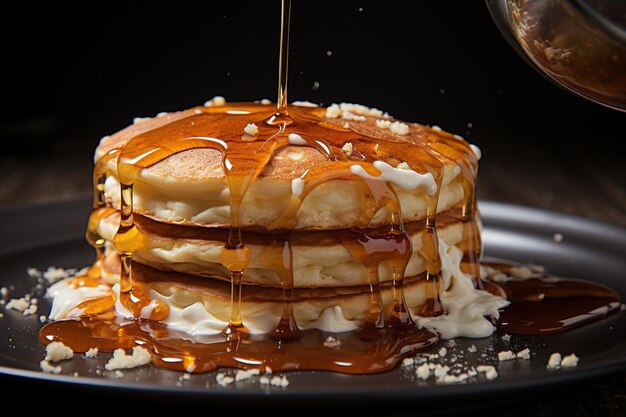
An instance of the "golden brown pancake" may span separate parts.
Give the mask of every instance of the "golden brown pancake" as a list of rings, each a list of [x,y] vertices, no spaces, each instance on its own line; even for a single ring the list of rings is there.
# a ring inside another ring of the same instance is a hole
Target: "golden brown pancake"
[[[294,107],[289,111],[295,121],[281,130],[266,123],[266,119],[274,113],[272,106],[236,103],[218,107],[201,107],[144,120],[102,140],[95,154],[108,174],[105,186],[107,198],[116,207],[120,207],[118,155],[114,155],[106,162],[106,153],[117,148],[126,150],[134,146],[138,149],[128,160],[153,151],[155,146],[135,146],[142,141],[153,143],[167,137],[166,143],[184,143],[191,138],[201,138],[212,147],[186,149],[172,145],[160,157],[141,169],[134,183],[134,211],[162,222],[226,228],[230,223],[231,195],[225,173],[225,151],[220,143],[226,144],[228,149],[235,143],[263,143],[271,138],[283,144],[273,151],[265,164],[260,162],[263,153],[257,145],[248,157],[240,157],[237,161],[243,171],[259,167],[259,171],[241,200],[240,224],[244,227],[276,228],[285,210],[294,199],[294,181],[314,182],[329,171],[350,171],[351,167],[362,163],[383,162],[396,172],[404,170],[435,176],[433,182],[409,188],[390,181],[390,185],[400,202],[403,218],[406,222],[426,218],[430,186],[437,183],[439,203],[437,209],[441,213],[468,197],[461,184],[464,170],[475,166],[476,159],[468,144],[458,137],[417,124],[406,124],[376,112],[361,111],[361,115],[346,111],[335,117],[323,108]],[[337,229],[358,226],[367,204],[362,176],[354,174],[325,179],[301,200],[291,229]],[[389,223],[389,210],[383,207],[376,211],[368,224],[374,226]],[[243,132],[249,123],[258,126],[259,133],[253,136]],[[372,138],[390,146],[373,146]],[[298,135],[304,142],[289,140],[292,134]],[[378,172],[374,170],[368,174],[376,176]]]

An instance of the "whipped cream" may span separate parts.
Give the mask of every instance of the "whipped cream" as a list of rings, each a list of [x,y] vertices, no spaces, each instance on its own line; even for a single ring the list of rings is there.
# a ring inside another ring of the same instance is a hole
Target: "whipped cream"
[[[487,337],[496,329],[485,316],[499,317],[499,309],[509,304],[507,300],[484,291],[474,289],[472,280],[459,269],[462,256],[461,250],[454,246],[449,246],[440,238],[439,247],[442,264],[441,288],[450,288],[439,295],[447,311],[446,315],[435,317],[420,317],[413,311],[413,316],[418,326],[436,330],[445,339],[457,337]],[[186,333],[192,336],[206,336],[220,333],[228,323],[212,315],[201,301],[186,305],[177,304],[173,297],[165,295],[151,289],[149,294],[153,301],[141,311],[140,318],[148,319],[158,300],[168,303],[170,316],[162,322],[174,330]],[[54,284],[48,291],[48,296],[53,299],[53,306],[49,316],[51,320],[58,320],[80,316],[85,313],[77,306],[86,301],[115,294],[115,308],[117,315],[121,318],[133,319],[133,313],[119,301],[119,284],[111,286],[104,284],[93,287],[74,287],[69,279]],[[356,330],[362,324],[362,320],[347,320],[340,305],[327,307],[317,318],[298,321],[301,329],[319,329],[323,331],[336,333]],[[260,309],[244,318],[244,323],[251,333],[256,334],[271,332],[280,318],[275,316],[270,309]]]
[[[86,301],[104,297],[110,295],[112,290],[111,287],[105,284],[101,284],[96,287],[81,286],[77,287],[71,284],[73,280],[70,278],[56,283],[47,290],[47,296],[53,300],[52,308],[49,315],[49,319],[54,321],[79,316],[83,314],[83,310],[76,308],[81,304]]]
[[[415,320],[419,326],[435,330],[440,333],[442,338],[447,339],[458,337],[471,337],[475,338],[486,337],[492,334],[495,328],[485,316],[499,317],[499,309],[506,306],[510,303],[503,298],[474,288],[472,280],[460,270],[460,264],[462,257],[462,251],[456,247],[449,247],[443,240],[439,239],[439,250],[442,266],[441,278],[443,287],[450,289],[440,294],[441,301],[447,311],[446,315],[435,317],[421,317],[414,315]]]
[[[395,168],[383,161],[374,161],[373,166],[380,172],[380,176],[374,176],[370,174],[360,165],[352,165],[349,170],[354,174],[366,179],[375,180],[383,180],[388,181],[404,189],[411,190],[419,188],[424,188],[429,195],[434,195],[437,190],[437,186],[432,173],[420,174],[410,169]]]

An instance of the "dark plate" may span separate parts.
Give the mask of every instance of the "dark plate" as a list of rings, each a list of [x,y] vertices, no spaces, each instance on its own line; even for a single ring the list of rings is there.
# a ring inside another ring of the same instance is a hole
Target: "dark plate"
[[[270,399],[280,401],[315,399],[321,401],[346,401],[370,399],[377,401],[434,401],[442,398],[451,399],[476,398],[502,393],[512,393],[518,390],[531,390],[604,375],[626,369],[626,315],[622,312],[600,321],[561,335],[537,337],[512,337],[510,343],[502,341],[499,335],[484,339],[459,339],[456,346],[448,349],[447,362],[455,353],[461,362],[472,364],[495,364],[501,376],[492,382],[481,377],[471,383],[456,385],[437,385],[433,380],[417,382],[412,369],[402,368],[381,375],[351,376],[322,372],[299,372],[287,374],[291,384],[287,389],[262,387],[257,378],[225,387],[216,386],[215,374],[195,375],[178,386],[180,374],[151,367],[126,371],[120,380],[107,371],[97,376],[95,368],[102,367],[110,355],[102,354],[96,359],[75,358],[62,364],[63,372],[59,376],[39,372],[39,361],[44,357],[44,350],[37,340],[37,332],[41,325],[37,317],[23,317],[20,313],[0,308],[5,317],[0,319],[0,336],[8,343],[0,345],[0,374],[71,384],[80,384],[84,387],[104,387],[121,389],[138,394],[188,395],[208,401],[255,400]],[[551,272],[563,276],[586,278],[610,285],[626,300],[626,228],[557,213],[487,202],[481,202],[481,210],[485,225],[484,238],[487,255],[543,265]],[[44,270],[47,266],[80,267],[92,261],[93,252],[83,240],[84,227],[89,207],[87,199],[68,202],[0,210],[0,286],[12,286],[9,298],[19,297],[32,288],[35,282],[24,273],[29,265]],[[581,359],[579,367],[547,372],[545,365],[550,354],[556,351],[567,353],[575,352]],[[519,350],[528,346],[533,353],[532,360],[497,363],[494,358],[496,352],[509,349]],[[41,298],[40,308],[44,315],[49,309],[49,302]],[[473,344],[478,348],[478,354],[469,354],[466,348]],[[563,241],[558,243],[553,240],[553,233],[563,234]]]

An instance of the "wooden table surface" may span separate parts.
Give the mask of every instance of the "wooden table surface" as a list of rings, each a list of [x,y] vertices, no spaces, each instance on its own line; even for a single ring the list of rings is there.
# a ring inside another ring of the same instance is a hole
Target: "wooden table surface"
[[[590,164],[582,164],[578,155],[561,155],[557,157],[549,152],[538,155],[532,153],[520,154],[515,158],[506,158],[496,149],[492,152],[487,148],[482,151],[491,157],[482,160],[479,181],[479,195],[481,199],[524,205],[577,214],[626,226],[626,189],[624,185],[625,169],[622,164],[606,164],[602,170]],[[64,155],[53,158],[39,159],[0,158],[0,207],[16,206],[24,204],[50,202],[89,194],[91,161],[81,155]],[[488,411],[499,415],[505,412],[510,416],[626,416],[626,374],[618,374],[593,382],[587,382],[542,393],[532,400],[519,404],[490,406]],[[447,413],[437,415],[457,415],[458,411]]]

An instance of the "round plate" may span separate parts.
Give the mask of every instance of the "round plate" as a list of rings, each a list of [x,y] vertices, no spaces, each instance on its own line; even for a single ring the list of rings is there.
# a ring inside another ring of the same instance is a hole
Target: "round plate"
[[[261,385],[258,377],[223,387],[216,384],[216,373],[193,375],[186,381],[180,374],[150,366],[124,371],[122,378],[102,370],[110,355],[105,352],[92,360],[75,355],[74,360],[61,362],[62,372],[58,375],[39,372],[39,363],[45,353],[36,336],[41,325],[38,315],[25,317],[21,313],[0,307],[0,338],[9,342],[0,345],[0,374],[93,387],[105,387],[146,394],[188,395],[208,401],[261,401],[269,399],[281,401],[314,399],[323,401],[354,400],[426,402],[441,399],[477,398],[484,395],[533,389],[594,377],[626,369],[626,315],[622,312],[565,334],[539,337],[512,336],[510,341],[504,341],[498,333],[486,339],[456,339],[456,347],[442,341],[447,350],[446,357],[431,360],[436,363],[449,364],[451,360],[470,366],[485,364],[495,365],[499,373],[498,379],[489,382],[481,375],[464,384],[438,385],[432,377],[427,381],[417,380],[413,367],[403,367],[379,375],[353,376],[322,372],[296,372],[287,374],[290,384],[288,389]],[[558,213],[481,201],[480,207],[485,226],[484,237],[486,255],[501,258],[544,265],[549,272],[566,277],[586,278],[609,285],[626,298],[626,252],[626,228]],[[90,202],[85,199],[53,204],[0,210],[0,286],[9,287],[9,298],[19,298],[34,287],[35,281],[26,274],[26,267],[45,269],[49,266],[80,267],[90,264],[94,252],[84,241],[83,234]],[[575,353],[581,358],[578,367],[548,371],[545,366],[552,352]],[[508,350],[519,351],[526,347],[531,349],[532,359],[497,362],[497,351]],[[41,314],[47,314],[51,303],[41,296],[39,306]],[[560,243],[552,239],[555,232],[564,235]],[[470,345],[475,345],[477,353],[467,352]]]

